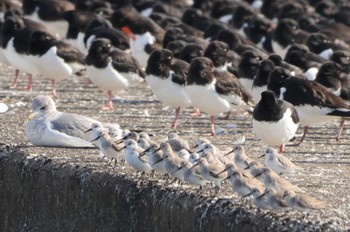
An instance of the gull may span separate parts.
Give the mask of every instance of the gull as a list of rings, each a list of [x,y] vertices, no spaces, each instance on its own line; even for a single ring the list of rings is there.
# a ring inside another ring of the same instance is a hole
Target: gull
[[[25,126],[27,138],[35,145],[40,146],[69,147],[93,147],[93,145],[90,141],[91,139],[91,135],[84,132],[91,128],[92,123],[100,123],[98,121],[88,117],[76,114],[57,111],[55,103],[50,96],[39,95],[32,100],[32,114],[29,115]]]
[[[282,174],[289,173],[293,173],[297,170],[302,170],[302,168],[294,164],[294,163],[284,156],[278,153],[275,149],[271,148],[267,148],[265,152],[262,156],[258,157],[260,158],[265,156],[265,165],[272,170],[281,175]]]

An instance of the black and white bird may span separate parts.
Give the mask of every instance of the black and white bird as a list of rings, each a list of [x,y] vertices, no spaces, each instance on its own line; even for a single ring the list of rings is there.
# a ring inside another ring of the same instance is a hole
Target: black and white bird
[[[181,60],[177,60],[172,64],[173,57],[173,53],[166,49],[159,49],[153,51],[149,57],[146,69],[146,76],[145,78],[152,91],[156,97],[163,103],[168,106],[176,109],[176,115],[171,127],[175,129],[177,125],[177,122],[179,117],[180,109],[188,107],[191,105],[191,101],[185,89],[187,81],[187,72],[190,65],[186,62]]]
[[[199,57],[192,60],[188,73],[187,88],[187,92],[190,97],[193,106],[210,115],[212,135],[215,135],[215,127],[214,123],[215,115],[229,111],[235,108],[248,108],[253,103],[250,95],[244,88],[236,77],[232,74],[228,72],[220,72],[216,70],[213,63],[209,58],[203,57]]]
[[[253,114],[253,130],[257,137],[261,139],[263,142],[269,146],[279,146],[279,152],[283,154],[284,148],[284,144],[286,143],[294,137],[299,125],[299,119],[298,114],[296,110],[293,105],[283,100],[277,99],[273,91],[268,90],[261,93],[261,99],[254,109]]]
[[[266,59],[261,62],[259,69],[256,74],[254,78],[252,89],[252,94],[254,102],[259,102],[261,98],[261,93],[267,90],[268,77],[269,77],[270,72],[274,69],[275,65],[274,62],[269,59]]]
[[[78,74],[85,69],[85,56],[76,48],[72,45],[66,42],[57,39],[53,36],[45,32],[39,31],[34,31],[31,35],[27,52],[29,55],[28,60],[34,64],[37,68],[40,74],[41,74],[46,78],[50,79],[52,84],[52,93],[53,97],[57,97],[55,86],[56,81],[59,81],[70,77],[74,74]]]
[[[146,67],[149,56],[156,46],[161,47],[161,43],[163,40],[164,34],[164,30],[150,18],[141,16],[138,12],[133,11],[128,8],[121,8],[116,10],[111,17],[111,21],[114,27],[119,28],[131,38],[130,44],[131,52],[137,59],[142,67]]]
[[[93,41],[85,60],[86,62],[86,67],[88,76],[92,82],[100,88],[108,91],[109,100],[108,107],[111,111],[113,109],[112,96],[112,91],[118,91],[127,88],[130,84],[140,82],[145,77],[145,73],[136,59],[130,54],[112,46],[111,42],[107,39],[100,38]]]
[[[62,37],[60,38],[65,38],[68,30],[68,22],[64,18],[64,12],[76,9],[75,6],[72,2],[65,0],[56,0],[46,1],[28,0],[24,0],[22,5],[24,14],[26,18],[29,18],[35,21],[41,22],[58,33]]]
[[[322,85],[316,82],[291,76],[289,71],[280,67],[276,67],[269,76],[268,89],[274,91],[278,98],[289,102],[293,104],[298,113],[300,121],[300,124],[304,126],[304,133],[298,144],[299,145],[303,142],[309,127],[320,124],[342,117],[349,118],[350,116],[349,102],[335,95]]]
[[[8,63],[17,69],[24,72],[28,74],[29,79],[29,83],[27,88],[30,92],[32,89],[32,76],[39,74],[39,70],[37,68],[33,63],[28,60],[29,54],[27,54],[31,33],[34,32],[30,29],[25,27],[23,20],[20,17],[15,16],[9,17],[3,22],[1,33],[2,41],[2,51]]]

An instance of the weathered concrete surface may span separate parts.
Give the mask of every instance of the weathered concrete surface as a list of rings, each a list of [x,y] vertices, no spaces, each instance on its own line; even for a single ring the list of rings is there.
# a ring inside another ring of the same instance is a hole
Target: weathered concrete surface
[[[306,142],[302,147],[287,147],[286,155],[305,169],[303,173],[288,177],[291,181],[304,189],[307,193],[327,202],[332,206],[329,210],[300,212],[292,210],[274,211],[261,210],[252,205],[249,199],[240,199],[226,183],[216,198],[209,197],[209,185],[199,195],[196,188],[185,184],[181,189],[176,185],[164,186],[164,178],[159,174],[152,178],[147,178],[143,184],[137,184],[137,173],[125,164],[119,164],[114,172],[106,160],[99,160],[97,149],[73,149],[34,147],[26,138],[23,124],[30,111],[31,99],[38,94],[50,94],[49,81],[41,78],[36,78],[33,92],[29,93],[22,89],[27,81],[23,78],[18,90],[5,89],[12,82],[13,69],[3,68],[0,76],[1,84],[0,101],[9,104],[21,101],[27,104],[27,107],[16,108],[0,116],[0,171],[0,231],[121,231],[200,231],[341,231],[348,231],[350,227],[350,197],[349,192],[350,186],[349,129],[345,129],[343,138],[339,143],[334,140],[337,122],[311,129]],[[61,98],[57,100],[58,110],[80,113],[104,121],[120,123],[122,127],[142,129],[149,132],[155,132],[157,140],[162,140],[167,133],[174,111],[166,108],[152,96],[150,91],[144,83],[119,94],[120,98],[115,100],[116,109],[111,112],[100,110],[107,98],[105,93],[88,84],[85,79],[61,81],[57,87]],[[256,159],[266,148],[256,139],[251,130],[251,116],[235,113],[230,120],[217,120],[218,125],[224,127],[227,134],[210,139],[222,149],[229,149],[234,141],[244,135],[246,139],[245,146],[249,155]],[[202,136],[208,137],[209,129],[209,120],[207,116],[196,118],[191,117],[192,109],[187,109],[182,113],[181,124],[178,129],[179,133],[191,142]]]

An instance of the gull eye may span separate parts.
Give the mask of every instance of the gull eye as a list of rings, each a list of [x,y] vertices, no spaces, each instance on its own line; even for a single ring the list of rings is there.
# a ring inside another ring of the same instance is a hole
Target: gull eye
[[[46,108],[46,106],[44,106],[39,109],[41,110],[45,110]]]

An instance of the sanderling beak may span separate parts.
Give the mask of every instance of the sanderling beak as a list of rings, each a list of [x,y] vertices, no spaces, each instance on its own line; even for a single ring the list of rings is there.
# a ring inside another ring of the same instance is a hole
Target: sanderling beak
[[[229,154],[233,153],[234,150],[231,150],[231,151],[224,155],[225,156],[229,155]]]

